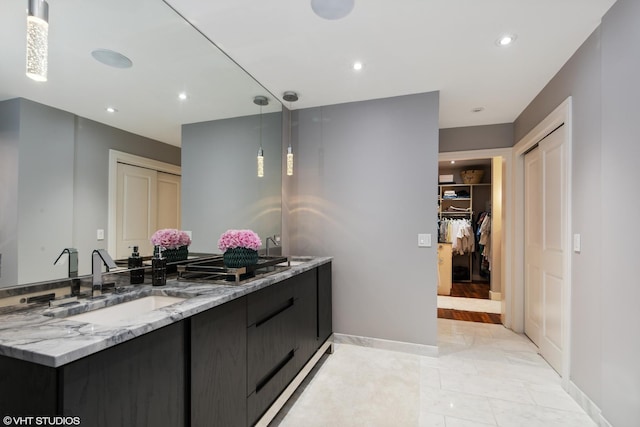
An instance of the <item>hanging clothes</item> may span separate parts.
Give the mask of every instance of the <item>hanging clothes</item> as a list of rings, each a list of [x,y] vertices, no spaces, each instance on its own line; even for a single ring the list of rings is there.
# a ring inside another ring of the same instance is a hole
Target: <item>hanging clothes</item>
[[[477,222],[476,233],[475,233],[478,244],[478,250],[481,256],[479,261],[480,275],[487,278],[491,269],[491,216],[489,212],[481,212],[478,216]]]
[[[462,254],[474,252],[475,248],[475,241],[473,229],[470,219],[458,219],[442,218],[440,221],[440,241],[450,243],[452,244],[452,250],[453,254]]]

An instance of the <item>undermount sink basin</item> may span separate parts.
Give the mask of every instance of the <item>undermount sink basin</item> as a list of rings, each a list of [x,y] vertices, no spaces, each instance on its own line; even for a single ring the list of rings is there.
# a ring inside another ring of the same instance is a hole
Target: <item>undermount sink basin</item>
[[[145,297],[111,306],[80,314],[67,317],[66,319],[69,320],[102,325],[121,325],[129,323],[138,316],[155,310],[164,307],[184,301],[186,298],[167,296],[148,296]]]
[[[277,266],[296,266],[304,263],[307,261],[290,260],[290,261],[277,264]]]

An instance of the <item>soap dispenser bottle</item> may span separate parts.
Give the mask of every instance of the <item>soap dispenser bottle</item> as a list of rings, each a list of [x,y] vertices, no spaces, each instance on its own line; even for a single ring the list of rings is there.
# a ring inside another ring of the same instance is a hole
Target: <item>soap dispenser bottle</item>
[[[167,263],[166,258],[162,258],[162,249],[164,248],[159,247],[157,252],[152,259],[152,286],[162,286],[166,285],[166,265]]]
[[[133,246],[133,251],[131,255],[128,259],[128,267],[131,271],[130,272],[130,284],[140,284],[144,283],[144,277],[143,260],[138,251],[138,246]]]

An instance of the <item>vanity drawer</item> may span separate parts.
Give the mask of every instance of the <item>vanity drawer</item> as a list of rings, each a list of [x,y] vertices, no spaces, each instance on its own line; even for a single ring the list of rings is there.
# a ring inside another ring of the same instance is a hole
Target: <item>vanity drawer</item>
[[[247,418],[250,425],[254,425],[264,413],[273,403],[297,373],[296,362],[296,352],[292,350],[283,357],[277,364],[277,368],[267,380],[259,385],[257,389],[248,396],[247,401]]]
[[[261,323],[278,313],[291,304],[294,296],[293,280],[289,279],[272,285],[268,287],[248,295],[247,307],[248,325],[252,325],[256,323]]]
[[[256,323],[247,329],[247,358],[248,362],[247,377],[247,395],[261,388],[272,377],[288,354],[295,350],[295,310],[292,300],[290,305],[274,316],[263,322]]]

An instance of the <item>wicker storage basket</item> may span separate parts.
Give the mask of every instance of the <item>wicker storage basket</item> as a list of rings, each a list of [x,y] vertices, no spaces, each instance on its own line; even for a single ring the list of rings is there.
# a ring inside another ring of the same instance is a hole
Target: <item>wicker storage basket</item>
[[[460,175],[464,184],[477,184],[481,182],[484,175],[484,170],[465,170],[460,172]]]

